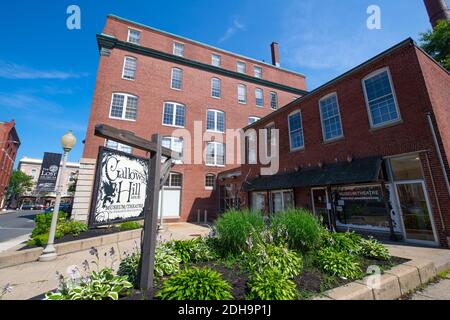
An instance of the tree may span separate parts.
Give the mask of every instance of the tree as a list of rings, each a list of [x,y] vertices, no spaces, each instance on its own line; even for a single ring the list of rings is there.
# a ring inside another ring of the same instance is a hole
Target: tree
[[[450,72],[450,21],[443,20],[439,21],[434,30],[425,33],[421,33],[421,39],[420,37],[421,45],[422,49],[424,50],[445,68]]]
[[[7,191],[8,197],[9,197],[13,196],[18,197],[29,191],[33,188],[34,184],[33,179],[32,177],[27,175],[23,172],[18,170],[15,170],[12,175],[10,181]]]

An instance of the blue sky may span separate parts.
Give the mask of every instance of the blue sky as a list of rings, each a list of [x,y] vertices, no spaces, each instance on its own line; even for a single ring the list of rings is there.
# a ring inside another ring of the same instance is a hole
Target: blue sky
[[[300,72],[307,76],[308,89],[311,90],[408,37],[417,40],[420,32],[430,29],[427,14],[422,0],[323,0],[278,0],[192,1],[104,0],[53,0],[27,1],[2,1],[0,13],[0,28],[2,34],[0,46],[0,121],[16,120],[18,132],[22,142],[18,156],[42,157],[44,152],[60,152],[59,139],[67,129],[72,129],[79,141],[68,159],[76,162],[81,158],[85,134],[95,82],[99,56],[95,35],[102,30],[106,15],[110,13],[260,60],[270,61],[269,43],[279,41],[282,67]],[[81,30],[69,31],[66,27],[66,8],[73,3],[81,8]],[[365,26],[368,15],[366,11],[369,5],[378,5],[381,9],[381,30],[370,30]]]

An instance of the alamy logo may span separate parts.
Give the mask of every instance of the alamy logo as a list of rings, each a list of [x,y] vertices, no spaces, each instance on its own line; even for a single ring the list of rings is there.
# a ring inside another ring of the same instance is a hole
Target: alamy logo
[[[367,14],[370,15],[367,20],[366,24],[368,29],[371,30],[380,30],[381,28],[381,8],[377,5],[370,5],[367,9]]]
[[[80,30],[81,28],[81,11],[79,6],[77,5],[71,5],[67,7],[66,13],[69,15],[66,21],[66,25],[69,30]]]

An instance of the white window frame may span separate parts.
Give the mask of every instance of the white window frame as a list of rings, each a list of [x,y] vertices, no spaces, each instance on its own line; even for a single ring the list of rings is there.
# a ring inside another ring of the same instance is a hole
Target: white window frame
[[[205,165],[209,167],[225,167],[226,161],[226,145],[223,143],[222,143],[215,141],[209,141],[211,142],[206,142],[205,153]],[[214,145],[214,156],[215,154],[214,160],[214,164],[208,164],[207,161],[207,151],[209,143]],[[217,149],[218,151],[218,145],[222,145],[223,146],[224,156],[224,164],[218,164],[218,154]]]
[[[130,81],[134,81],[136,80],[137,68],[137,58],[136,58],[132,56],[125,56],[124,59],[122,73],[122,79]],[[134,70],[134,78],[126,78],[125,75],[125,70],[127,59],[131,59],[135,61],[136,68]]]
[[[242,61],[237,61],[236,66],[236,70],[237,72],[242,74],[246,74],[246,62]],[[243,72],[239,71],[239,66],[243,66],[244,68],[243,67]]]
[[[130,154],[133,154],[133,149],[132,147],[125,144],[120,143],[112,140],[105,139],[104,144],[105,147],[115,150]],[[117,144],[117,148],[115,148],[108,146],[108,142],[112,142]],[[122,149],[129,148],[129,152]]]
[[[249,116],[248,119],[248,125],[250,125],[260,120],[262,118],[255,116]],[[254,122],[250,123],[250,119],[255,120]]]
[[[216,53],[212,53],[211,56],[211,65],[218,67],[221,67],[221,55]],[[218,57],[218,64],[214,64],[214,57]]]
[[[168,186],[164,185],[163,187],[165,188],[169,188],[173,190],[176,189],[181,190],[183,189],[184,179],[184,175],[180,173],[176,172],[170,172],[169,175],[168,180],[165,182],[168,183]],[[175,186],[172,184],[173,178],[173,176],[181,176],[181,186]]]
[[[303,123],[303,119],[302,115],[301,110],[295,110],[288,115],[288,129],[289,141],[290,151],[293,152],[305,149],[305,139]],[[301,129],[303,140],[303,145],[299,147],[295,148],[292,147],[291,127],[290,122],[290,117],[298,113],[299,113],[301,118]]]
[[[278,110],[279,106],[278,96],[277,92],[273,91],[271,91],[269,92],[270,102],[269,100],[270,104],[270,108],[273,110]],[[276,106],[277,107],[273,108],[272,103],[272,96],[275,96],[276,100],[275,99],[276,105]]]
[[[342,120],[340,111],[340,107],[337,92],[333,92],[321,98],[318,103],[319,103],[319,111],[320,115],[323,138],[324,143],[325,142],[331,142],[337,140],[338,140],[344,137],[344,133],[342,124]],[[324,124],[324,122],[321,105],[321,101],[325,100],[331,97],[331,96],[335,96],[336,100],[337,108],[339,119],[341,130],[341,135],[328,139],[326,139],[326,134]]]
[[[177,164],[181,164],[183,163],[184,151],[184,142],[183,138],[179,137],[168,136],[164,136],[163,135],[162,140],[166,139],[170,139],[171,142],[170,143],[171,147],[174,143],[174,139],[175,140],[181,141],[182,149],[181,154],[181,158],[180,160],[176,160],[173,162]],[[172,146],[170,149],[177,152],[179,151],[172,149]]]
[[[363,89],[366,106],[366,110],[368,114],[369,120],[370,128],[374,129],[389,126],[401,122],[402,118],[398,104],[396,93],[389,67],[385,67],[375,71],[364,77],[361,81]],[[374,126],[372,116],[369,103],[368,96],[366,89],[365,81],[381,73],[386,71],[387,73],[389,82],[391,89],[396,110],[398,115],[398,119],[391,120],[387,122],[381,123]]]
[[[168,127],[185,128],[186,123],[187,109],[186,105],[177,102],[169,101],[165,101],[163,104],[162,121],[162,125]],[[164,117],[166,104],[173,104],[174,106],[174,110],[172,124],[165,124],[164,121]],[[184,121],[185,125],[183,126],[176,125],[176,112],[178,107],[183,107],[185,112],[184,113]]]
[[[207,129],[208,132],[221,133],[225,133],[226,125],[226,113],[223,111],[215,109],[207,109],[206,116],[206,125],[207,127],[208,113],[209,112],[213,112],[214,114],[214,127],[216,127],[212,130],[213,129]],[[224,120],[224,131],[222,131],[218,130],[218,116],[219,114],[223,114]]]
[[[177,41],[173,41],[173,55],[181,57],[184,57],[185,55],[185,44],[182,42]],[[177,54],[176,51],[176,47],[177,45],[181,45],[183,47],[182,52],[181,54]]]
[[[255,88],[255,105],[259,108],[263,108],[264,106],[264,90],[261,88]],[[262,99],[262,103],[260,106],[257,102],[257,92],[260,91],[261,93]]]
[[[266,156],[267,158],[271,158],[272,156],[271,151],[272,153],[272,147],[275,146],[276,148],[276,143],[277,143],[272,134],[272,130],[276,130],[275,122],[271,122],[264,127],[265,133],[265,140]],[[269,131],[270,133],[270,149],[269,146],[269,140],[268,142],[269,135]]]
[[[263,77],[263,68],[261,66],[255,65],[254,66],[254,77],[262,79]],[[256,70],[258,69],[260,70],[260,74],[258,77],[257,74]]]
[[[211,97],[215,99],[221,99],[221,80],[219,78],[213,77],[211,80]],[[214,81],[218,81],[219,85],[219,96],[215,96],[213,95],[214,89]]]
[[[141,30],[129,27],[128,29],[127,42],[130,43],[141,46],[142,35],[142,31]],[[130,37],[131,31],[134,31],[139,32],[139,43],[134,42],[130,41]]]
[[[127,121],[136,122],[138,109],[139,103],[139,97],[134,95],[122,92],[113,92],[111,96],[111,100],[109,112],[109,117],[110,119]],[[119,117],[111,116],[111,114],[113,103],[114,95],[123,95],[124,97],[124,103],[122,111],[122,117]],[[126,108],[128,103],[128,99],[129,97],[136,98],[137,100],[136,119],[131,119],[125,118],[126,112]]]
[[[215,190],[217,182],[217,176],[213,173],[207,173],[205,176],[205,190],[210,190],[208,191]],[[206,182],[208,177],[214,177],[214,185],[212,186],[207,186]]]
[[[247,86],[243,84],[238,84],[237,90],[238,92],[238,102],[239,104],[243,104],[246,105],[248,100],[248,97]],[[245,102],[241,101],[240,99],[240,95],[239,90],[240,88],[244,88],[245,92]]]
[[[171,89],[179,91],[182,91],[183,87],[183,78],[184,74],[183,69],[177,67],[173,67],[171,70],[171,81],[170,85]],[[177,70],[181,71],[181,86],[182,87],[178,88],[173,87],[173,81],[174,71]]]

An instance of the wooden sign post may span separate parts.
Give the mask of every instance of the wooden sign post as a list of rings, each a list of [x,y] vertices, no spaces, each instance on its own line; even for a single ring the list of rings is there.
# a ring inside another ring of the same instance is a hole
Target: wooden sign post
[[[146,151],[150,154],[148,165],[148,178],[146,188],[146,197],[144,209],[144,223],[143,234],[141,237],[141,258],[138,271],[138,285],[143,295],[147,298],[153,298],[154,292],[153,287],[155,254],[157,238],[157,230],[159,199],[159,194],[161,186],[163,186],[170,175],[170,171],[173,165],[172,160],[178,160],[182,158],[178,152],[162,147],[162,139],[160,135],[156,134],[153,135],[151,141],[135,136],[132,132],[117,129],[110,126],[101,124],[95,127],[95,135],[110,140],[127,145],[131,147]],[[161,166],[162,157],[167,159]]]

